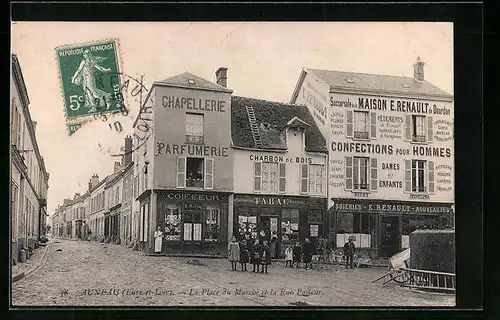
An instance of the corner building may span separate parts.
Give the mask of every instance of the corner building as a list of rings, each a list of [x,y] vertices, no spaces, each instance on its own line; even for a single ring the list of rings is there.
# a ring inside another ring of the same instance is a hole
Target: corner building
[[[424,62],[418,59],[414,66],[414,77],[389,76],[311,69],[303,69],[291,99],[292,103],[305,104],[313,115],[314,119],[327,139],[329,147],[328,190],[330,214],[335,217],[336,246],[341,248],[350,236],[355,236],[357,247],[373,257],[388,257],[409,246],[409,234],[417,228],[442,228],[451,225],[452,209],[454,202],[454,123],[453,96],[424,80]]]
[[[134,160],[138,174],[138,191],[135,199],[139,204],[138,224],[139,248],[147,252],[154,252],[154,243],[153,234],[158,226],[165,234],[162,249],[164,253],[189,253],[220,254],[226,255],[228,239],[228,217],[232,216],[233,168],[233,153],[231,147],[231,91],[224,86],[208,81],[186,72],[153,84],[134,126],[134,146],[141,146],[135,153]],[[226,68],[220,68],[217,73],[219,82],[225,80]]]
[[[274,231],[277,237],[276,248],[277,255],[283,257],[286,246],[309,237],[314,244],[319,236],[328,237],[330,221],[326,215],[327,207],[326,173],[328,152],[324,138],[306,107],[256,99],[232,96],[232,135],[234,159],[234,216],[231,233],[240,239],[258,239],[270,241]]]

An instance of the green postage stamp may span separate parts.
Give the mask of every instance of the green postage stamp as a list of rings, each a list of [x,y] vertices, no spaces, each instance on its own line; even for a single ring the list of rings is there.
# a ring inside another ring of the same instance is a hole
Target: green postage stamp
[[[125,108],[125,104],[121,88],[120,77],[120,63],[117,40],[106,40],[92,43],[66,46],[56,48],[60,78],[65,109],[66,122],[70,136],[84,124],[99,116],[112,113],[118,113]]]

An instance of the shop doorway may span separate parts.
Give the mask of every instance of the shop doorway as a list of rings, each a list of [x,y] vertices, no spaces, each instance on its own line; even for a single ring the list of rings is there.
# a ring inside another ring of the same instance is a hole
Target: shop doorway
[[[267,240],[271,247],[271,253],[273,258],[279,258],[281,238],[280,230],[279,225],[279,216],[261,215],[260,218],[260,223],[259,236],[261,236],[260,231],[264,230],[265,233],[264,240]]]
[[[381,232],[381,251],[380,253],[381,257],[390,257],[396,253],[400,251],[399,230],[399,223],[400,225],[399,217],[395,216],[381,216],[381,224],[380,228]]]

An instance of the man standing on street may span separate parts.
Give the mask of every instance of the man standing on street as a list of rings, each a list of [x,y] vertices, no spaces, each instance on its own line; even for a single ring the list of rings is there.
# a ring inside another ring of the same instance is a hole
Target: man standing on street
[[[349,237],[348,241],[344,246],[344,254],[346,257],[346,267],[347,269],[350,265],[351,270],[353,267],[353,257],[356,249],[354,243],[351,241],[353,240],[352,237]]]

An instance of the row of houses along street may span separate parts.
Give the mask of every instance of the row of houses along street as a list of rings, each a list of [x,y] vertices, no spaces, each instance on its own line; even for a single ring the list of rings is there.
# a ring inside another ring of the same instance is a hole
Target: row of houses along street
[[[11,101],[10,106],[11,124],[11,145],[10,149],[11,159],[11,199],[10,203],[11,223],[10,233],[11,237],[11,260],[13,264],[24,262],[38,249],[41,238],[46,235],[47,207],[47,197],[49,174],[46,169],[44,159],[39,149],[36,136],[36,128],[37,122],[32,119],[29,109],[30,103],[20,64],[17,56],[14,53],[11,57],[11,75],[10,79]]]
[[[52,216],[53,234],[59,237],[77,238],[90,236],[92,240],[119,243],[150,253],[154,250],[153,232],[160,227],[163,235],[163,253],[201,253],[209,255],[226,255],[228,241],[233,236],[255,238],[264,230],[266,235],[276,233],[278,254],[283,257],[285,246],[308,237],[315,241],[320,237],[327,239],[336,247],[341,247],[353,235],[360,254],[374,258],[387,257],[409,246],[409,234],[416,229],[454,227],[454,177],[453,96],[424,80],[424,62],[418,58],[414,65],[414,77],[376,75],[303,68],[289,103],[285,103],[235,96],[227,86],[227,68],[218,68],[215,84],[187,72],[154,83],[134,125],[134,133],[124,140],[124,155],[107,177],[91,176],[87,188],[64,202]],[[143,129],[146,123],[152,129],[145,133]]]

